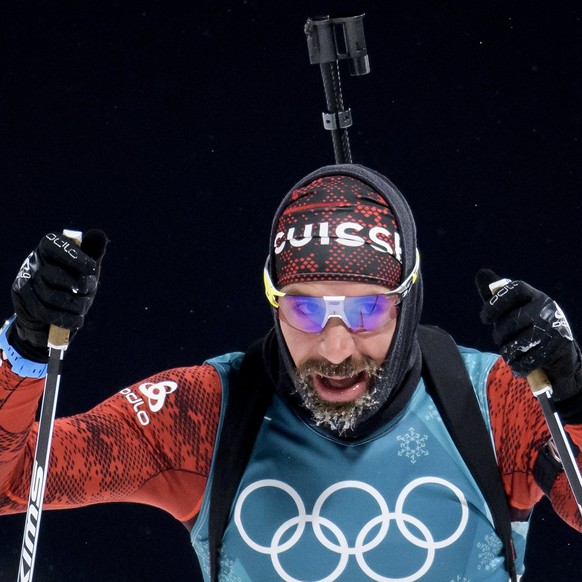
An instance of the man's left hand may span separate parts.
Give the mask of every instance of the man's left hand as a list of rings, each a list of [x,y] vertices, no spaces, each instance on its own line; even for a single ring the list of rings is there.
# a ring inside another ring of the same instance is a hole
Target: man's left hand
[[[494,272],[482,268],[476,275],[476,284],[484,303],[481,313],[482,322],[493,325],[493,338],[503,358],[517,377],[525,377],[536,368],[542,368],[547,374],[552,384],[554,400],[558,401],[568,399],[582,393],[582,360],[579,347],[574,339],[568,322],[558,304],[545,294],[522,281],[503,281],[504,285],[493,293],[488,286],[500,280]]]

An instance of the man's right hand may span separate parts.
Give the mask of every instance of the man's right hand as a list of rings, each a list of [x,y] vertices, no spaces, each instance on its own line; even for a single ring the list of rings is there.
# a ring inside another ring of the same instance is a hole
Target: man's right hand
[[[47,343],[50,324],[71,330],[71,336],[83,326],[84,319],[96,295],[101,261],[105,253],[108,238],[101,230],[90,230],[85,234],[80,247],[76,245],[74,240],[59,233],[48,233],[40,242],[38,246],[26,259],[22,265],[12,286],[12,299],[16,315],[15,323],[9,331],[8,341],[21,356],[34,361],[45,362],[48,358]]]

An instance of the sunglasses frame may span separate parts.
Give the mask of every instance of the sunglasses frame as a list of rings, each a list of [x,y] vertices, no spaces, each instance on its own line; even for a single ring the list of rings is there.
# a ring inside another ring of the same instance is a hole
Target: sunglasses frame
[[[415,265],[409,276],[396,288],[390,291],[373,295],[381,295],[390,296],[398,295],[399,299],[396,304],[400,303],[405,296],[409,293],[412,286],[417,280],[420,266],[420,254],[417,248],[416,253]],[[330,317],[339,317],[350,327],[343,309],[343,302],[347,296],[323,296],[326,306],[326,313],[323,328],[326,325]],[[274,285],[269,274],[269,260],[267,257],[263,273],[265,292],[267,298],[269,302],[275,309],[279,309],[279,299],[286,296],[288,294],[277,289]],[[342,303],[340,312],[329,313],[329,307],[331,302],[336,304],[341,301]],[[316,332],[305,332],[308,333],[318,333]]]
[[[401,295],[393,293],[383,293],[361,296],[311,296],[295,295],[289,294],[284,296],[289,298],[308,299],[318,301],[323,301],[325,305],[325,311],[321,325],[307,317],[307,319],[317,326],[317,329],[307,329],[294,324],[290,319],[281,305],[278,310],[279,318],[293,328],[306,333],[321,333],[331,318],[339,318],[352,333],[360,333],[374,331],[396,318],[388,316],[387,320],[369,329],[363,326],[356,327],[352,325],[346,313],[346,301],[361,299],[360,300],[367,301],[372,298],[377,301],[378,297],[387,297],[395,300],[389,304],[389,311],[401,302]]]

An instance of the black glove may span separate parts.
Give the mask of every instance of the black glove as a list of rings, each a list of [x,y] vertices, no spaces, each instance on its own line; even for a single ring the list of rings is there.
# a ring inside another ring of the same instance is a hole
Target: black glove
[[[484,323],[493,325],[493,338],[504,360],[511,368],[516,377],[525,377],[536,368],[543,368],[552,384],[553,396],[556,401],[569,399],[582,393],[582,374],[580,349],[574,340],[570,327],[563,313],[555,301],[540,291],[521,281],[512,281],[504,280],[504,285],[493,294],[488,285],[501,280],[496,274],[486,269],[481,269],[476,276],[476,284],[484,304],[481,313],[481,318]]]
[[[8,332],[8,341],[21,356],[34,361],[45,362],[48,358],[47,344],[50,324],[71,330],[71,337],[83,326],[84,318],[94,299],[97,289],[101,261],[105,253],[108,238],[101,230],[90,230],[84,236],[80,247],[71,239],[62,234],[50,233],[43,237],[38,247],[26,259],[20,269],[12,286],[12,299],[16,315],[15,323]]]

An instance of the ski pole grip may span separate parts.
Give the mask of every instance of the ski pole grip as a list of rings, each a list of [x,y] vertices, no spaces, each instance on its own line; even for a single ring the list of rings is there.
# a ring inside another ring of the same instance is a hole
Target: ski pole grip
[[[527,377],[528,382],[533,394],[536,398],[545,393],[546,393],[549,398],[552,394],[552,388],[551,383],[547,375],[543,369],[537,368],[528,374]],[[506,285],[512,281],[508,279],[501,279],[490,284],[489,288],[492,294],[495,294]]]
[[[54,325],[50,325],[48,339],[48,347],[62,350],[66,350],[68,346],[70,338],[70,330]],[[82,232],[80,231],[64,229],[62,234],[69,238],[73,239],[76,244],[80,246],[82,239]]]
[[[55,325],[51,325],[49,329],[48,343],[48,347],[56,349],[64,350],[68,347],[70,336],[70,330]]]
[[[549,398],[552,394],[552,388],[551,383],[547,375],[543,369],[539,368],[534,370],[529,374],[527,375],[527,379],[533,394],[537,397],[546,392]]]

